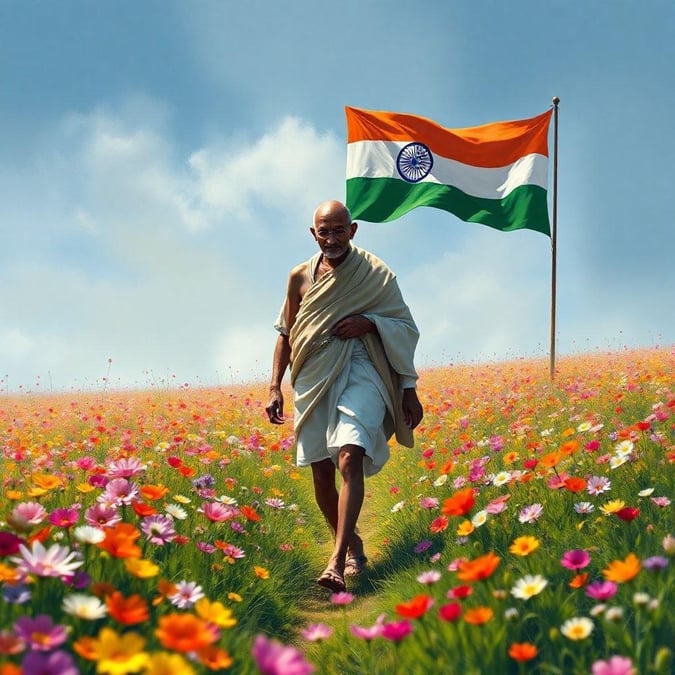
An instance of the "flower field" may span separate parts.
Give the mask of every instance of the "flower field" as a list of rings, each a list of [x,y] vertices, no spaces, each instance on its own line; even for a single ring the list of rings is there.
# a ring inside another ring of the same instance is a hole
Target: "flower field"
[[[265,385],[144,391],[0,395],[0,439],[3,489],[0,498],[0,675],[93,673],[171,675],[217,672],[242,674],[363,673],[591,673],[595,675],[666,674],[673,670],[673,557],[675,550],[672,508],[675,414],[675,354],[671,347],[561,358],[555,383],[548,379],[548,364],[540,360],[439,368],[422,373],[419,390],[425,413],[414,451],[393,447],[391,462],[368,482],[360,527],[369,561],[363,574],[348,579],[348,593],[330,595],[314,583],[330,552],[330,533],[315,505],[309,472],[295,468],[292,423],[275,428],[265,420]]]

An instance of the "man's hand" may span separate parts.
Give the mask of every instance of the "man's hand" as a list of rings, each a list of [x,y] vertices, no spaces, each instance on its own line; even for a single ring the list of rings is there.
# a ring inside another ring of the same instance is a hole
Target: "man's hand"
[[[269,402],[265,409],[271,423],[276,424],[283,424],[285,420],[283,413],[284,401],[283,395],[280,387],[276,386],[272,386],[270,389],[270,397]]]
[[[415,389],[413,388],[406,388],[403,392],[402,410],[406,424],[412,429],[417,428],[423,417],[423,410]]]
[[[335,324],[332,330],[332,335],[340,339],[356,338],[368,333],[376,332],[376,328],[374,323],[362,315],[351,315],[342,319]]]

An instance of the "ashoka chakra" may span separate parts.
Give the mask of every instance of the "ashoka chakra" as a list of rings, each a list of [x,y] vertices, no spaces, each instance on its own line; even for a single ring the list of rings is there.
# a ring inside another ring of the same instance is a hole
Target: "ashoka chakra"
[[[420,181],[429,174],[433,166],[433,155],[427,146],[418,142],[412,142],[402,148],[398,155],[396,162],[398,171],[402,178],[409,182],[415,183]]]

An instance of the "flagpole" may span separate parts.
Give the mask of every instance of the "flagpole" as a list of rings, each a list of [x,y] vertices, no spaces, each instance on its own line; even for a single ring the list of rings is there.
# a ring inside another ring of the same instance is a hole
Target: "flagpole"
[[[554,153],[553,176],[552,212],[551,235],[552,268],[551,295],[551,312],[550,335],[550,379],[553,380],[555,372],[555,346],[556,324],[556,282],[557,260],[557,185],[558,151],[558,108],[560,100],[556,95],[552,100],[554,108],[553,114],[554,130]]]

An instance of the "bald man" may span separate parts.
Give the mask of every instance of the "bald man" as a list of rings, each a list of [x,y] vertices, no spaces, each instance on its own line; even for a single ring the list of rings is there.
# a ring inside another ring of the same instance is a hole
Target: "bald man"
[[[325,201],[316,209],[310,231],[320,251],[290,272],[286,296],[276,327],[279,333],[274,353],[269,403],[265,409],[272,424],[284,423],[284,401],[281,388],[282,379],[289,365],[294,398],[294,411],[298,466],[311,466],[316,500],[335,536],[333,553],[316,583],[334,592],[345,591],[345,577],[360,573],[367,560],[356,528],[364,497],[364,477],[378,473],[389,457],[388,439],[394,434],[399,444],[414,447],[413,430],[424,416],[415,388],[418,377],[414,365],[414,354],[419,334],[409,310],[402,297],[394,274],[379,258],[351,244],[358,228],[346,206],[337,201]],[[339,491],[335,481],[338,470],[342,480]]]

